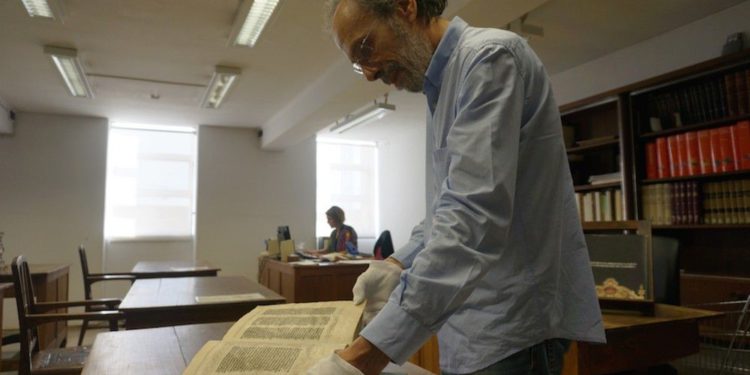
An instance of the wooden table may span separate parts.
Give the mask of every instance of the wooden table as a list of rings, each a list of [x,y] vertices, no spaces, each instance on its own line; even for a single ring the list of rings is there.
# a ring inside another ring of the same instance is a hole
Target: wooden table
[[[35,296],[38,302],[64,301],[68,301],[69,264],[29,264]],[[41,349],[47,349],[60,347],[65,345],[67,334],[67,322],[62,321],[41,325],[38,329],[39,341]],[[0,283],[12,283],[13,279],[12,272],[9,265],[5,265],[0,271]],[[15,298],[14,288],[12,287],[5,289],[3,296],[6,298]],[[67,309],[59,309],[58,312],[65,312]]]
[[[244,277],[216,276],[218,277],[196,277],[145,279],[136,280],[118,308],[126,315],[126,329],[147,328],[202,323],[235,321],[258,305],[284,303],[285,299],[274,292]],[[195,296],[236,295],[250,293],[261,293],[266,298],[259,300],[249,300],[229,302],[197,303]]]
[[[200,261],[139,261],[130,272],[138,279],[154,278],[185,277],[216,276],[220,268],[213,266],[206,262]]]
[[[142,375],[178,375],[182,373],[190,361],[202,346],[209,340],[220,340],[233,323],[212,323],[206,324],[188,325],[137,330],[99,333],[96,337],[93,347],[82,373],[84,375],[98,375],[102,374],[113,375],[137,374]],[[409,363],[400,368],[410,375],[431,375],[431,373]]]
[[[356,264],[330,263],[319,265],[304,265],[295,262],[287,263],[268,258],[259,258],[259,279],[260,283],[285,297],[288,301],[293,303],[344,300],[352,300],[352,288],[358,276],[368,268],[369,264],[365,263]]]
[[[645,370],[650,367],[698,352],[699,348],[698,323],[699,320],[720,315],[720,313],[677,306],[657,304],[655,310],[655,316],[645,316],[621,314],[602,314],[608,343],[603,345],[583,343],[573,343],[565,358],[565,367],[562,374],[604,374],[617,372]]]

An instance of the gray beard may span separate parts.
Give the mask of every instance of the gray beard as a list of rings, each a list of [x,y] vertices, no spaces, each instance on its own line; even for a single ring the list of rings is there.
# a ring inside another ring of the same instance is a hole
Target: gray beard
[[[399,83],[405,90],[418,93],[423,91],[425,75],[433,54],[432,46],[428,41],[420,35],[408,32],[403,22],[397,19],[392,22],[391,26],[397,38],[401,39],[403,42],[402,46],[397,53],[400,57],[399,62],[388,63],[384,68],[384,83],[391,84],[387,79],[392,76],[393,71],[401,71],[401,81]]]

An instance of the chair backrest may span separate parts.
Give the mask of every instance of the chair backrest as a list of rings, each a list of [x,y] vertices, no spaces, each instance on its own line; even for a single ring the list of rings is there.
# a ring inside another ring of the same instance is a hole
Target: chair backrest
[[[374,246],[373,254],[376,259],[384,259],[389,257],[394,251],[393,245],[391,237],[389,230],[386,230],[381,233],[376,242]]]
[[[23,256],[20,255],[14,258],[11,265],[17,306],[20,331],[19,336],[20,345],[19,374],[30,374],[32,353],[38,350],[38,340],[36,327],[31,325],[28,321],[27,316],[34,313],[34,291],[31,276],[27,262]]]
[[[84,286],[85,298],[86,300],[90,300],[94,298],[92,298],[91,284],[89,277],[90,273],[89,271],[86,252],[84,247],[81,244],[78,249],[82,272],[83,282]]]
[[[667,237],[653,236],[652,241],[654,295],[654,302],[676,305],[680,305],[679,296],[679,268],[678,261],[679,243],[677,239]]]

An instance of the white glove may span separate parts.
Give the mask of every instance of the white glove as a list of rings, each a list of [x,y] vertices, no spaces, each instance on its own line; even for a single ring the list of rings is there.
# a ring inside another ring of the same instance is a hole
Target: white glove
[[[364,375],[361,371],[343,359],[337,353],[333,353],[329,356],[321,360],[307,371],[307,375]]]
[[[402,269],[397,265],[388,261],[373,260],[365,272],[359,276],[353,288],[353,302],[358,305],[366,300],[366,303],[363,314],[363,323],[368,324],[377,314],[387,302],[390,295],[399,283]]]

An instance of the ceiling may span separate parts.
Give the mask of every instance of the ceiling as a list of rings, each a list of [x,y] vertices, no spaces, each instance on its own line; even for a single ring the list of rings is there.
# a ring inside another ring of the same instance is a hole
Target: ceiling
[[[263,146],[269,149],[283,149],[311,136],[339,118],[390,91],[385,85],[368,83],[351,71],[350,65],[322,29],[322,0],[282,0],[255,48],[229,46],[228,37],[241,0],[58,0],[64,11],[62,22],[29,18],[19,0],[1,0],[0,5],[0,98],[18,111],[99,116],[122,121],[184,125],[216,125],[264,129]],[[531,36],[529,40],[551,73],[559,72],[689,23],[737,4],[743,0],[452,0],[445,15],[458,14],[473,25],[502,27],[530,11],[526,23],[544,27],[544,38]],[[71,98],[42,48],[46,44],[76,48],[88,74],[95,94],[93,99]],[[219,110],[201,109],[200,102],[215,65],[242,67],[242,75]],[[423,116],[424,108],[414,95],[393,95],[400,110],[388,120],[413,121],[415,112]]]

